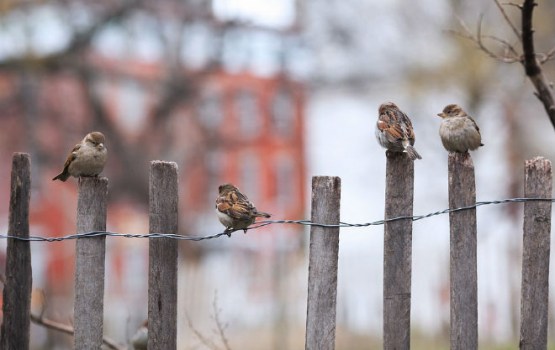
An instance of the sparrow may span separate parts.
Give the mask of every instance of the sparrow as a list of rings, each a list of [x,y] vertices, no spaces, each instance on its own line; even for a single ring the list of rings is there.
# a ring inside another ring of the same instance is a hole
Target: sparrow
[[[247,227],[254,223],[257,217],[271,218],[270,214],[263,212],[259,212],[246,196],[240,192],[238,188],[233,185],[228,183],[219,186],[219,194],[216,200],[216,210],[219,220],[226,228],[224,232],[230,237],[232,231],[243,229],[246,234]]]
[[[103,134],[99,132],[91,132],[85,136],[83,140],[75,146],[69,154],[64,165],[63,171],[51,180],[60,180],[64,182],[71,176],[79,178],[82,177],[87,177],[98,176],[102,171],[107,159],[107,148],[104,146],[105,138]]]
[[[131,345],[132,343],[134,349],[137,350],[147,350],[148,336],[148,320],[145,320],[137,330],[136,332],[131,339]]]
[[[469,150],[474,150],[483,145],[481,141],[481,136],[479,128],[475,121],[459,106],[455,104],[449,104],[444,108],[442,113],[436,114],[443,119],[439,129],[439,133],[444,147],[447,151],[452,152],[466,153]]]
[[[422,159],[421,157],[413,146],[415,142],[415,136],[412,124],[407,115],[403,112],[392,102],[388,102],[380,105],[379,110],[379,117],[376,126],[376,137],[381,146],[392,152],[405,152],[411,160]]]

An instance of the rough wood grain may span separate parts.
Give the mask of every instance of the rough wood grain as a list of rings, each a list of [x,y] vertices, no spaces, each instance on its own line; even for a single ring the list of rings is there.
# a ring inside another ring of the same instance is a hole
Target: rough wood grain
[[[75,290],[74,325],[75,330],[74,349],[100,349],[103,343],[103,311],[105,268],[105,237],[95,237],[93,238],[78,238],[76,244]],[[78,191],[77,218],[77,233],[95,231],[106,231],[108,179],[104,177],[84,177],[79,180]]]
[[[384,349],[410,349],[410,343],[411,278],[412,235],[412,219],[385,222],[384,233],[384,269],[383,310],[383,325]],[[386,170],[385,219],[413,215],[414,164],[405,153],[386,152],[387,157]]]
[[[0,340],[0,348],[7,350],[22,350],[29,349],[30,311],[32,279],[30,242],[8,239],[7,245],[6,268],[6,280],[3,292],[3,321]],[[25,238],[29,237],[29,208],[31,184],[30,173],[30,160],[28,154],[20,153],[14,153],[12,161],[11,182],[8,235]]]
[[[177,267],[178,249],[177,240],[166,238],[155,238],[149,240],[149,267],[148,312],[148,350],[165,350],[176,349],[177,329]],[[150,197],[149,224],[151,233],[177,233],[178,225],[178,192],[177,165],[173,162],[152,161],[151,164],[149,193]]]
[[[311,350],[327,350],[335,348],[336,313],[337,278],[339,241],[339,228],[328,228],[311,226],[310,233],[309,264],[306,337],[305,348]],[[312,177],[312,207],[311,220],[318,223],[331,224],[338,224],[340,220],[340,208],[341,180],[337,177],[322,177]]]
[[[548,310],[549,284],[550,240],[552,202],[525,202],[524,207],[522,281],[520,344],[520,350],[547,349]],[[552,169],[550,160],[538,157],[526,162],[525,169],[525,179],[524,196],[528,198],[551,198],[552,190]]]
[[[450,271],[451,327],[450,338],[452,350],[468,350],[477,349],[478,344],[477,311],[477,237],[476,208],[449,213],[450,229]],[[448,157],[449,187],[449,208],[455,208],[474,205],[476,201],[475,178],[473,162],[469,153],[459,153],[451,152]]]

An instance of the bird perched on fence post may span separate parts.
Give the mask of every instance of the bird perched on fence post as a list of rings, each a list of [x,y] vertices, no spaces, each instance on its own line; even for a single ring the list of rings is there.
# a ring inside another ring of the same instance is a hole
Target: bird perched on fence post
[[[415,140],[415,136],[412,124],[408,116],[403,112],[392,102],[388,102],[380,105],[379,110],[379,117],[376,126],[376,136],[381,146],[392,152],[405,152],[411,160],[422,159],[414,147]]]
[[[219,194],[216,200],[216,210],[219,221],[226,227],[225,232],[230,237],[231,232],[242,229],[246,233],[248,226],[252,225],[257,217],[271,218],[270,214],[263,212],[259,212],[253,204],[248,199],[245,195],[240,192],[238,188],[231,184],[227,183],[219,186]]]
[[[455,104],[449,104],[444,108],[442,113],[438,113],[437,115],[442,118],[441,124],[439,129],[439,133],[444,147],[447,151],[452,152],[466,153],[469,150],[474,150],[483,145],[481,141],[481,136],[479,128],[476,122],[459,106]]]
[[[75,178],[97,176],[102,172],[107,159],[107,150],[105,146],[105,136],[100,132],[91,132],[85,136],[81,142],[75,145],[75,146],[69,154],[64,165],[63,171],[51,180],[60,180],[65,182],[70,176],[77,177]]]

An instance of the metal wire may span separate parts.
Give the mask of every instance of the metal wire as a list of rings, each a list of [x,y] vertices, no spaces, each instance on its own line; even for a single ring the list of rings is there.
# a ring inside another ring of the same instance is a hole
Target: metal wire
[[[250,226],[247,230],[251,230],[274,224],[294,224],[327,228],[367,227],[383,225],[388,222],[403,220],[417,221],[439,215],[473,209],[487,205],[494,205],[510,203],[535,202],[555,202],[555,198],[511,198],[509,199],[477,202],[473,205],[450,209],[446,209],[422,215],[410,216],[401,216],[364,223],[353,223],[341,222],[338,224],[330,224],[316,223],[309,220],[266,220],[257,222],[254,226]],[[121,233],[106,231],[91,231],[89,232],[79,233],[56,237],[42,237],[38,236],[18,237],[0,234],[0,239],[11,239],[23,241],[40,242],[56,242],[81,238],[103,237],[108,236],[113,237],[136,238],[166,238],[191,241],[200,241],[214,239],[223,236],[230,236],[233,231],[226,231],[210,235],[202,236],[197,236],[163,233],[136,234],[128,233]]]

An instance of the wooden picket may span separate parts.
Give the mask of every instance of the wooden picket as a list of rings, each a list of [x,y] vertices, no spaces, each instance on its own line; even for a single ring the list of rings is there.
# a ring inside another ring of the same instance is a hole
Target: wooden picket
[[[384,227],[384,244],[383,329],[384,349],[410,349],[410,337],[413,191],[414,187],[414,165],[405,154],[387,153],[385,218],[393,221],[386,220]],[[448,155],[449,205],[451,209],[469,207],[450,212],[451,349],[476,349],[478,345],[477,228],[474,166],[470,155],[452,153]],[[547,345],[548,309],[552,179],[551,161],[539,157],[526,162],[524,192],[525,198],[546,198],[546,201],[528,201],[524,203],[523,254],[520,349],[545,349]],[[305,349],[335,349],[336,309],[339,255],[341,178],[321,176],[312,178],[312,222],[332,226],[318,225],[311,226],[310,235],[306,338]],[[16,153],[13,157],[10,202],[9,235],[17,238],[8,238],[6,271],[3,299],[3,323],[1,328],[0,349],[29,350],[31,283],[31,264],[30,241],[20,240],[29,237],[30,162],[28,154]],[[74,333],[75,349],[97,349],[104,345],[114,349],[119,348],[103,336],[103,317],[105,236],[79,238],[76,245],[75,312],[74,328],[63,329],[67,333]],[[177,240],[170,238],[150,238],[149,246],[148,349],[175,349],[177,345]],[[178,196],[177,165],[171,162],[153,161],[150,172],[150,233],[178,233]],[[108,179],[104,178],[84,178],[79,181],[77,232],[106,231]]]

